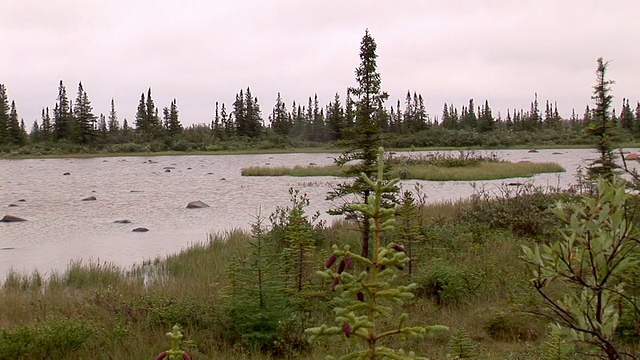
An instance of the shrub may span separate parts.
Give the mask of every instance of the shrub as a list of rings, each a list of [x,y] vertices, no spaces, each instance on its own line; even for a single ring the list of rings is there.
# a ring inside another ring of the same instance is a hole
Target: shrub
[[[538,339],[543,332],[543,325],[534,321],[532,317],[522,313],[500,312],[495,315],[486,321],[484,328],[487,333],[492,339],[502,341],[534,341]]]
[[[478,270],[465,269],[451,265],[442,261],[435,261],[433,265],[415,278],[418,285],[418,294],[431,298],[439,305],[447,305],[458,304],[462,302],[470,301],[481,285],[484,274]]]
[[[23,326],[12,330],[0,329],[0,359],[66,359],[72,353],[83,345],[93,333],[92,326],[84,320],[74,319],[70,318],[66,319],[50,318],[42,322],[32,326]]]

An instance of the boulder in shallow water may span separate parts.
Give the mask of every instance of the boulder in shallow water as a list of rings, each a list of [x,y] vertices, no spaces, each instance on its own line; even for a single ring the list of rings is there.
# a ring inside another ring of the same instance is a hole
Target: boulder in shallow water
[[[195,208],[206,208],[210,207],[209,205],[201,201],[192,201],[187,204],[186,208],[192,209]]]
[[[94,201],[98,199],[94,196],[90,196],[90,197],[83,198],[82,201]]]
[[[147,228],[143,227],[139,227],[134,229],[133,228],[132,232],[147,232],[150,230]]]
[[[8,207],[16,207],[19,205],[15,204],[11,203],[13,204],[9,204]]]
[[[131,221],[127,219],[122,219],[124,220],[116,220],[112,223],[128,224],[132,223],[131,222]]]
[[[20,222],[27,221],[27,220],[22,218],[10,215],[5,215],[1,220],[0,218],[0,222]]]

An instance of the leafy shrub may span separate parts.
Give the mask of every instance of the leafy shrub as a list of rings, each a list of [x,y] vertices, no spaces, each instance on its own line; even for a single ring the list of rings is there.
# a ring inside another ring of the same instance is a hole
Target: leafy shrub
[[[478,189],[471,199],[470,205],[468,209],[459,213],[459,220],[479,227],[507,229],[520,236],[543,237],[553,236],[559,222],[558,217],[549,209],[560,199],[567,200],[571,199],[571,194],[563,193],[556,189],[547,189],[527,184],[517,184],[513,186],[506,185],[499,189],[497,194],[493,194],[483,189]]]
[[[502,341],[536,341],[544,332],[544,326],[538,322],[534,321],[532,317],[519,313],[512,313],[500,312],[491,317],[485,324],[484,328],[487,333],[492,339]]]
[[[64,319],[50,318],[45,321],[32,326],[23,326],[12,330],[4,329],[0,329],[0,359],[66,359],[72,353],[83,345],[93,333],[92,326],[84,320],[74,319]]]
[[[136,307],[146,313],[146,320],[151,324],[166,327],[175,324],[180,324],[183,326],[197,326],[201,328],[210,328],[216,325],[216,317],[213,307],[202,302],[189,300],[179,301],[175,299],[168,299],[160,297],[150,296],[145,296],[139,300],[139,302]]]
[[[482,284],[484,274],[480,271],[456,267],[443,261],[437,261],[431,267],[416,277],[416,282],[418,285],[418,295],[425,296],[432,299],[439,305],[451,305],[463,302],[470,301]]]

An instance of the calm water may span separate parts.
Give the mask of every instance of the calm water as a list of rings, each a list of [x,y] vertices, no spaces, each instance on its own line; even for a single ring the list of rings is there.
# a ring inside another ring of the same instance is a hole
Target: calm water
[[[241,177],[240,170],[244,167],[259,165],[285,166],[332,163],[335,154],[271,154],[267,155],[220,155],[198,156],[130,157],[65,159],[0,160],[0,217],[9,214],[29,220],[19,223],[0,223],[0,248],[7,248],[0,251],[0,281],[11,268],[27,274],[36,269],[43,273],[65,269],[71,260],[109,262],[125,266],[177,252],[193,243],[206,241],[208,233],[248,227],[258,213],[266,217],[278,206],[287,206],[290,186],[299,189],[311,199],[309,213],[326,210],[331,205],[324,200],[328,191],[341,180],[330,177],[299,178],[289,177]],[[538,153],[529,153],[525,150],[497,151],[500,157],[506,160],[556,161],[566,169],[567,173],[538,175],[532,179],[536,184],[566,187],[574,182],[577,167],[588,163],[596,156],[591,149],[574,150],[542,150]],[[470,182],[421,182],[430,201],[465,198],[474,193]],[[489,191],[496,190],[501,184],[525,179],[475,182]],[[202,209],[186,209],[187,202],[201,200],[212,207]],[[145,233],[131,232],[135,227],[145,227],[151,230]],[[116,224],[114,220],[130,219],[132,224]],[[404,186],[411,189],[417,181],[407,181]],[[95,196],[97,201],[81,201],[88,196]],[[331,221],[331,217],[324,215],[323,219]]]

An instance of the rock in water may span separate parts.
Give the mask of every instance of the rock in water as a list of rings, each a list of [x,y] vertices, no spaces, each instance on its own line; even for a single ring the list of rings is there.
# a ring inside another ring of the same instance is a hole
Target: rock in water
[[[0,222],[19,222],[28,221],[25,219],[10,215],[5,215],[1,220],[0,218]]]
[[[92,196],[82,199],[82,201],[94,201],[98,199],[94,196]]]
[[[150,230],[147,228],[143,227],[139,227],[134,229],[133,228],[132,232],[147,232]]]
[[[187,204],[186,208],[192,209],[193,208],[206,208],[210,207],[209,205],[201,201],[192,201]]]
[[[116,220],[112,223],[128,224],[132,223],[131,222],[131,221],[127,219],[122,219],[124,220]]]

